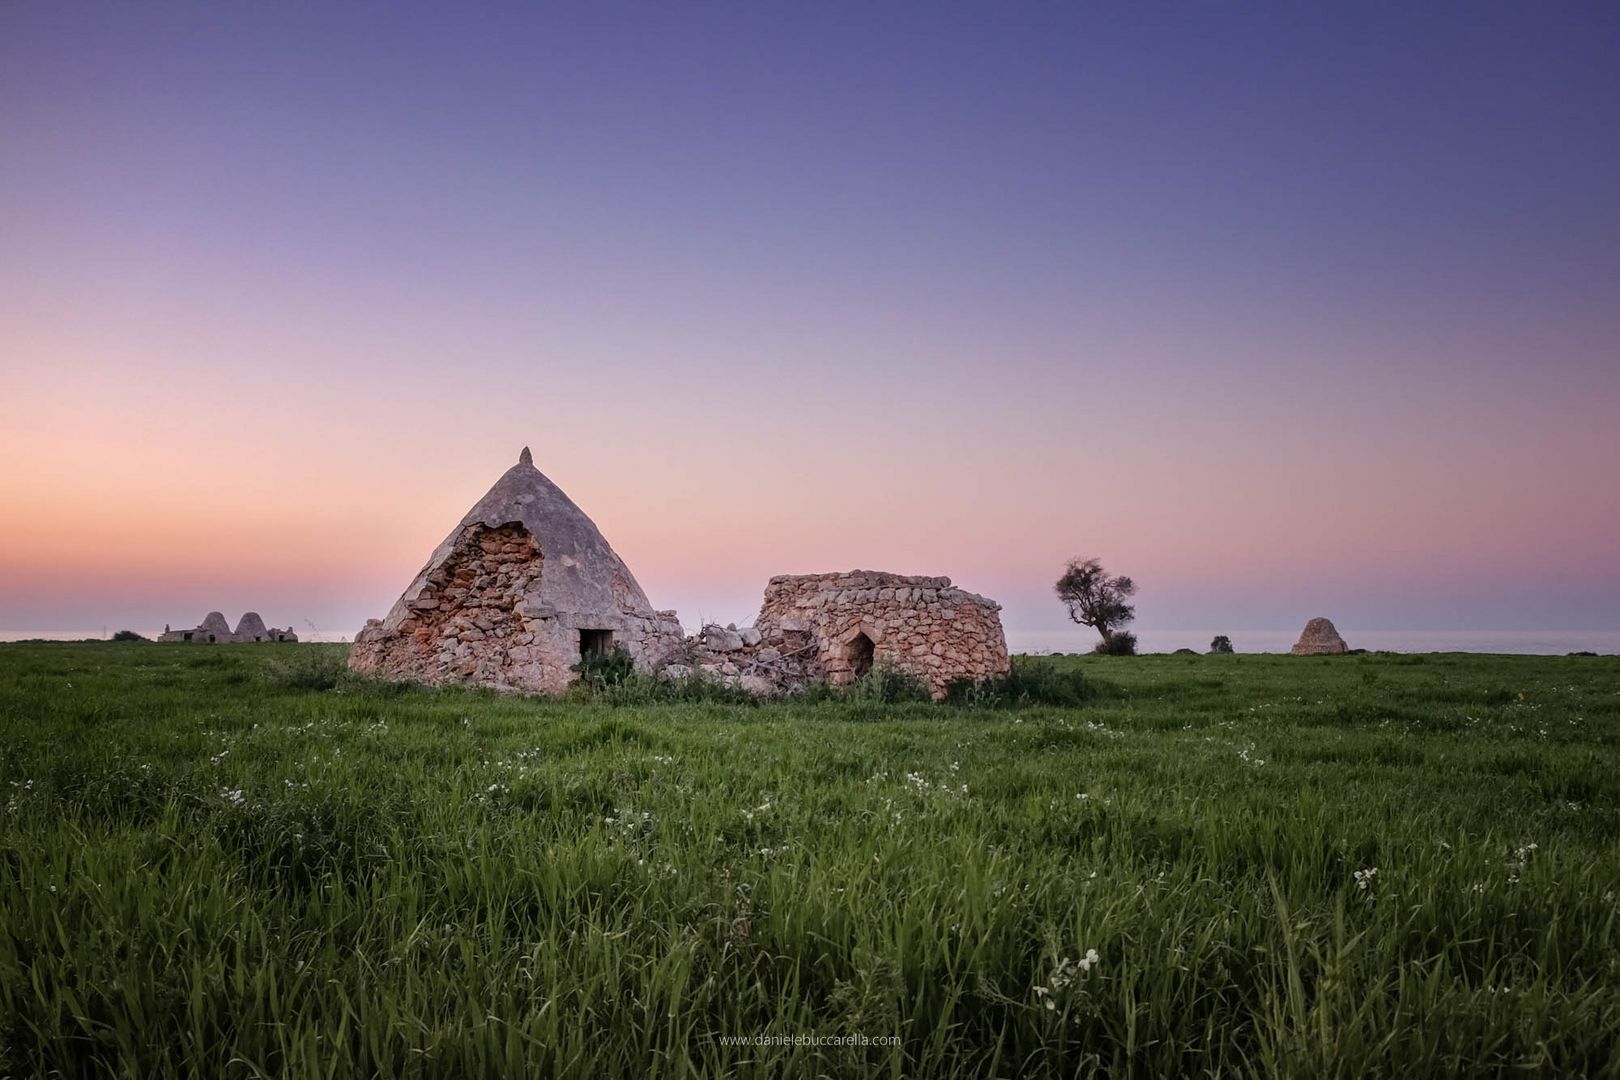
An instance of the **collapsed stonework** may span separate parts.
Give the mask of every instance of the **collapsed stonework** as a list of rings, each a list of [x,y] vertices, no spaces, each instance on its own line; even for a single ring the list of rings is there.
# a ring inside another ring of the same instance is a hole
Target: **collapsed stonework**
[[[953,586],[949,577],[908,576],[876,571],[859,570],[841,573],[777,576],[770,581],[753,628],[709,627],[694,641],[696,665],[755,692],[780,692],[813,679],[824,679],[831,685],[847,685],[881,665],[916,678],[938,699],[957,680],[978,681],[1007,673],[1009,658],[996,602]]]
[[[160,642],[216,643],[294,642],[299,640],[291,627],[281,629],[267,627],[259,613],[249,611],[242,616],[235,631],[230,629],[222,613],[216,611],[209,613],[197,627],[187,630],[173,630],[166,625],[163,633],[156,639]]]
[[[1291,648],[1291,655],[1301,655],[1342,654],[1348,652],[1348,646],[1329,619],[1319,617],[1309,620],[1297,643]]]
[[[638,583],[590,519],[554,484],[534,467],[527,447],[516,465],[507,471],[442,542],[384,619],[369,619],[350,653],[349,666],[360,673],[435,684],[452,681],[516,691],[560,693],[577,675],[570,669],[586,656],[625,647],[643,670],[656,670],[685,637],[674,611],[654,611]]]

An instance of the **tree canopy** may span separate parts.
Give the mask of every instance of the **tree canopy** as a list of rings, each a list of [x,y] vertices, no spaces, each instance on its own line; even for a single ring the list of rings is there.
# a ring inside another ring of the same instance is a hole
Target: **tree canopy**
[[[1135,616],[1134,605],[1128,601],[1136,592],[1137,587],[1130,577],[1124,576],[1110,576],[1097,558],[1074,558],[1069,561],[1055,586],[1056,595],[1067,607],[1070,618],[1078,624],[1097,629],[1105,644],[1123,627],[1133,621]]]

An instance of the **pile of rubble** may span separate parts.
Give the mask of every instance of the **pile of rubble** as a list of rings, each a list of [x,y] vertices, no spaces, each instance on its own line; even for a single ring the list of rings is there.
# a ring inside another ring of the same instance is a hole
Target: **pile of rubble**
[[[814,645],[804,644],[785,650],[781,641],[766,642],[761,631],[755,627],[708,624],[697,634],[687,639],[686,645],[662,671],[667,678],[688,678],[695,673],[761,695],[773,695],[788,692],[825,675],[818,662]]]

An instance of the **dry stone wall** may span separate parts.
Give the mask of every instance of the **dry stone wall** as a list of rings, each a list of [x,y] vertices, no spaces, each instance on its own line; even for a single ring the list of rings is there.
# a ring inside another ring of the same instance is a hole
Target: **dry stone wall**
[[[536,599],[547,559],[533,535],[522,523],[512,522],[494,528],[478,522],[464,527],[448,556],[428,572],[415,596],[403,601],[403,614],[393,626],[375,619],[358,635],[349,666],[360,673],[427,683],[462,682],[501,690],[558,693],[578,676],[571,668],[581,660],[581,629],[605,633],[604,648],[622,644],[645,666],[661,661],[683,634],[672,612],[642,615],[632,611],[587,614],[558,611],[555,606]]]
[[[350,665],[367,673],[434,683],[451,680],[522,689],[540,689],[545,679],[542,664],[531,658],[535,637],[518,610],[526,594],[543,572],[544,558],[532,534],[520,524],[510,523],[496,528],[474,523],[463,530],[450,556],[431,571],[416,597],[405,603],[407,613],[391,635],[361,632]]]
[[[909,576],[873,571],[780,576],[770,579],[756,624],[746,629],[708,627],[694,642],[697,664],[755,691],[786,689],[810,679],[823,678],[833,685],[849,684],[880,664],[919,679],[937,699],[952,682],[963,679],[977,681],[1005,674],[1010,666],[997,603],[953,586],[948,577]]]

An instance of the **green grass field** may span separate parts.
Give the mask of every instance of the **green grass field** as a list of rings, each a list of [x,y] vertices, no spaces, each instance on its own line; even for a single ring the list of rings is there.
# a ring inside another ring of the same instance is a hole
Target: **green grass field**
[[[320,679],[317,662],[341,663],[341,646],[20,645],[0,646],[0,1075],[251,1076],[1611,1076],[1620,1075],[1620,658],[1434,656],[1073,658],[1090,691],[1079,706],[1000,709],[840,700],[763,705],[555,702]]]

